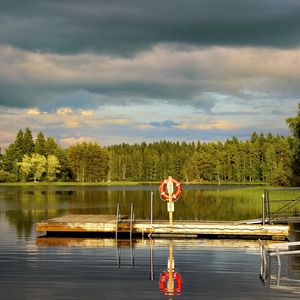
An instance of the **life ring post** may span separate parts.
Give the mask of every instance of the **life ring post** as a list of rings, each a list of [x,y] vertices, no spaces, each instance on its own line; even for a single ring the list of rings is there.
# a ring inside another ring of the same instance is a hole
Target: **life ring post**
[[[166,201],[167,201],[167,209],[169,213],[169,220],[170,226],[173,226],[173,222],[174,202],[177,201],[180,197],[182,189],[181,184],[175,179],[171,177],[173,176],[169,176],[168,178],[163,180],[160,185],[159,190],[161,200]]]
[[[172,207],[173,203],[172,204],[173,190],[173,180],[172,176],[169,176],[168,179],[167,188],[169,199],[168,205],[169,217],[169,225],[172,226],[173,226],[173,211]]]

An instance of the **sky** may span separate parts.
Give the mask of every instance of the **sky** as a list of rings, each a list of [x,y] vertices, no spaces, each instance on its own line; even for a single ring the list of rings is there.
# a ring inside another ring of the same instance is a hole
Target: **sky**
[[[292,0],[84,0],[0,0],[0,147],[3,149],[14,140],[19,129],[31,128],[34,138],[40,130],[47,136],[53,136],[64,148],[79,142],[96,142],[102,145],[149,142],[162,140],[181,141],[223,141],[234,136],[243,140],[248,139],[253,131],[286,135],[290,133],[286,123],[286,118],[296,115],[300,98],[300,0]]]

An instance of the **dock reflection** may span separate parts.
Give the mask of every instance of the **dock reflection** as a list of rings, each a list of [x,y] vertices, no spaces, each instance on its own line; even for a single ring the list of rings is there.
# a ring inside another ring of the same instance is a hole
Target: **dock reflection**
[[[166,259],[166,267],[160,272],[159,281],[159,288],[162,293],[172,299],[173,296],[181,295],[183,283],[180,273],[175,268],[174,243],[177,243],[173,239],[167,240],[139,239],[134,239],[92,238],[58,237],[48,237],[46,236],[37,238],[36,241],[37,246],[44,247],[63,247],[61,246],[70,247],[88,247],[115,248],[116,258],[116,264],[119,269],[123,266],[134,268],[135,264],[135,249],[140,247],[141,248],[148,247],[150,252],[149,259],[149,278],[151,281],[155,281],[154,252],[154,248],[157,244],[164,247],[168,246],[169,250],[169,255]],[[122,248],[130,249],[130,262],[128,262],[128,258],[123,261],[122,258]],[[182,244],[182,240],[177,240],[178,244]]]
[[[156,287],[158,292],[167,298],[172,299],[184,293],[184,272],[189,270],[179,270],[181,262],[176,260],[176,251],[183,251],[193,249],[221,249],[231,249],[243,248],[247,251],[258,251],[259,247],[257,241],[243,240],[221,240],[199,239],[184,239],[180,238],[168,239],[126,239],[104,238],[89,238],[67,237],[49,237],[45,236],[36,239],[37,246],[42,247],[71,247],[94,248],[106,248],[112,250],[112,255],[116,257],[116,262],[115,266],[118,268],[135,268],[135,264],[141,264],[139,253],[146,253],[146,261],[143,257],[144,272],[149,274],[148,280],[157,281]],[[139,259],[136,262],[135,258],[136,254]],[[157,252],[157,257],[154,256]]]
[[[91,248],[93,247],[108,248],[120,247],[128,248],[132,242],[133,248],[142,248],[150,246],[157,247],[169,247],[169,243],[170,239],[153,239],[133,238],[130,242],[130,239],[101,238],[91,237],[81,238],[83,237],[67,237],[41,236],[36,238],[36,245],[42,247],[54,246],[67,247],[80,247]],[[243,249],[256,250],[258,253],[259,247],[257,240],[220,239],[193,239],[173,238],[172,240],[174,245],[179,248],[185,250],[183,249],[199,248],[203,249],[207,248],[212,249],[220,248],[235,249]]]
[[[160,279],[159,283],[160,291],[165,295],[170,296],[170,298],[168,299],[172,299],[171,295],[172,296],[176,296],[181,295],[183,282],[179,272],[175,270],[175,258],[173,252],[173,240],[169,240],[169,256],[168,260],[167,269],[160,274]]]

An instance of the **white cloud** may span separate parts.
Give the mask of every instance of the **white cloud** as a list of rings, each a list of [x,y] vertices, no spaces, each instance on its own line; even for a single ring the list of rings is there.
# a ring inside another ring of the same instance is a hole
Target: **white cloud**
[[[85,117],[89,117],[93,115],[93,111],[87,110],[85,111],[81,111],[80,114]]]
[[[58,108],[56,111],[58,115],[67,115],[72,113],[73,112],[72,108],[68,107],[61,107],[63,108]]]
[[[76,144],[85,142],[90,143],[95,143],[99,142],[97,138],[86,136],[80,136],[78,137],[65,137],[60,139],[60,142],[63,146],[68,147]]]
[[[206,130],[216,129],[223,130],[228,130],[237,129],[241,126],[236,124],[236,123],[223,120],[217,120],[217,121],[205,123],[183,123],[175,127],[185,130],[187,129]]]
[[[39,115],[43,113],[39,110],[39,109],[35,107],[36,108],[31,108],[27,110],[27,114],[30,115]]]

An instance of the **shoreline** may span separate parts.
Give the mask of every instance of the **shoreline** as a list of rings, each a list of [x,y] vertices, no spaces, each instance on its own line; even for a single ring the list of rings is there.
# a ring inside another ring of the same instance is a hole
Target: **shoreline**
[[[160,182],[142,181],[113,181],[109,182],[0,182],[0,186],[128,186],[149,185],[160,185]],[[253,182],[249,183],[241,182],[223,182],[220,184],[217,182],[191,182],[187,183],[185,182],[180,183],[187,186],[200,185],[206,186],[204,185],[214,185],[218,186],[218,185],[222,186],[227,185],[237,185],[250,186],[248,187],[255,186],[260,186],[271,187],[266,183],[259,183]]]

